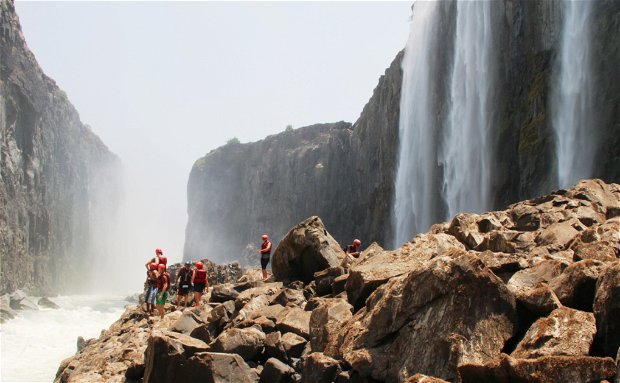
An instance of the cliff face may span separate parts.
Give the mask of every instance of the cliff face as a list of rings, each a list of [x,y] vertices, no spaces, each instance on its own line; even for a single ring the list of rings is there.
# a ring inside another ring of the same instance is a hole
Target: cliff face
[[[1,267],[0,292],[23,288],[34,294],[61,290],[80,283],[89,277],[83,271],[88,261],[93,216],[102,213],[96,208],[116,199],[118,190],[114,186],[118,180],[118,160],[89,128],[80,121],[78,113],[54,81],[44,74],[26,45],[12,1],[1,1],[0,6],[0,242]]]
[[[373,96],[355,125],[343,122],[310,126],[284,132],[255,143],[226,145],[211,152],[193,165],[188,184],[188,221],[184,254],[184,259],[197,259],[205,257],[219,261],[238,258],[250,251],[248,245],[260,244],[260,235],[267,232],[277,244],[292,224],[312,215],[320,215],[327,226],[333,228],[332,235],[343,244],[358,236],[367,240],[382,240],[389,229],[391,204],[397,139],[401,73],[399,66],[401,56],[399,54],[380,81]]]
[[[353,127],[326,131],[324,126],[314,126],[273,136],[257,143],[219,148],[198,161],[191,172],[188,188],[188,222],[186,232],[185,259],[196,259],[206,256],[221,260],[239,258],[247,243],[257,243],[260,232],[271,233],[277,243],[287,227],[310,215],[319,214],[339,242],[346,243],[359,236],[366,244],[375,241],[388,245],[392,238],[392,211],[398,151],[398,129],[402,73],[400,53],[381,79],[372,97]],[[554,140],[551,122],[550,100],[558,57],[565,3],[558,1],[539,2],[507,0],[493,3],[492,12],[495,82],[492,92],[494,119],[491,136],[492,148],[491,183],[492,209],[502,208],[510,203],[557,189]],[[600,143],[593,176],[611,182],[620,182],[620,102],[620,64],[620,22],[620,2],[613,1],[592,2],[591,33],[595,114],[592,118],[593,134],[597,135]],[[442,121],[447,121],[449,77],[440,73],[449,73],[456,14],[454,4],[444,3],[442,33],[436,50],[438,54],[433,99],[438,105],[436,135],[442,135]],[[435,188],[441,190],[443,171],[437,166]],[[436,210],[443,220],[444,203],[439,196]]]

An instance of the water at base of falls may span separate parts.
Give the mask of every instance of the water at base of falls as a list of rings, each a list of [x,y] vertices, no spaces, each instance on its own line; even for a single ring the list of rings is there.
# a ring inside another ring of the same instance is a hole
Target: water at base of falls
[[[82,295],[78,296],[61,296],[50,299],[61,307],[60,309],[20,310],[17,317],[2,324],[0,334],[1,357],[0,382],[53,382],[61,360],[75,354],[77,347],[77,337],[81,336],[86,339],[99,337],[101,330],[106,329],[122,315],[126,304],[125,296]]]

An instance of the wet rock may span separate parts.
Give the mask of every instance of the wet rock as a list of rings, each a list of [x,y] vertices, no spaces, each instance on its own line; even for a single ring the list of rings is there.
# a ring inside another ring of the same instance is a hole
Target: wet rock
[[[269,358],[265,363],[262,371],[260,377],[263,382],[276,383],[293,383],[292,376],[295,372],[295,370],[289,366],[279,360],[275,358]]]
[[[498,383],[521,382],[532,382],[536,383],[553,382],[597,382],[610,379],[616,374],[616,367],[613,359],[583,356],[547,356],[534,359],[516,359],[502,353],[501,356],[485,363],[477,364],[464,364],[459,367],[459,374],[463,383],[494,382]]]
[[[613,357],[615,356],[620,346],[620,314],[620,260],[608,265],[601,273],[596,286],[596,293],[593,306],[593,310],[596,320],[597,327],[596,344],[602,355]]]
[[[332,383],[341,371],[338,361],[330,357],[318,352],[310,354],[303,362],[302,377],[301,383]]]
[[[394,381],[407,378],[406,371],[452,380],[456,379],[456,368],[458,364],[489,359],[499,355],[506,341],[514,335],[516,317],[515,300],[502,281],[495,276],[476,256],[459,250],[454,250],[443,256],[432,259],[411,273],[392,279],[378,289],[368,298],[366,307],[358,312],[344,324],[338,335],[327,345],[326,350],[330,356],[343,359],[363,377],[368,376],[381,381]]]
[[[342,325],[352,317],[352,306],[346,300],[337,298],[333,299],[324,299],[312,312],[310,319],[310,335],[312,351],[317,352],[323,352],[331,336],[336,336]]]
[[[300,358],[303,352],[307,342],[307,340],[300,336],[291,332],[282,334],[281,342],[283,346],[287,356],[290,358]]]
[[[590,259],[581,261],[568,266],[561,275],[553,279],[549,284],[563,305],[583,311],[592,311],[592,307],[596,290],[596,283],[604,264],[599,261]]]
[[[570,356],[587,356],[595,336],[596,328],[594,314],[563,307],[553,311],[548,317],[538,319],[529,329],[514,351],[511,356],[518,359],[531,359],[543,356],[557,355]]]
[[[40,310],[36,303],[29,298],[26,293],[21,290],[15,290],[10,296],[10,308],[17,310]]]
[[[278,317],[276,323],[276,328],[283,333],[288,332],[292,332],[306,339],[309,339],[309,325],[311,313],[295,307],[290,308],[285,308]]]
[[[18,314],[11,308],[10,303],[10,299],[8,294],[3,294],[5,295],[0,296],[0,323],[4,323],[6,320],[15,318]]]
[[[235,328],[230,328],[221,333],[211,345],[211,351],[215,352],[239,354],[244,360],[254,360],[263,350],[265,340],[265,336],[260,327],[256,326],[241,329]]]
[[[312,216],[293,227],[279,243],[272,257],[272,268],[274,277],[279,281],[303,280],[306,284],[313,280],[314,273],[321,270],[340,265],[345,255],[341,247],[332,236],[328,233],[319,217]]]
[[[53,301],[46,297],[41,297],[37,303],[39,307],[40,306],[46,308],[54,309],[58,309],[61,307],[54,303]]]

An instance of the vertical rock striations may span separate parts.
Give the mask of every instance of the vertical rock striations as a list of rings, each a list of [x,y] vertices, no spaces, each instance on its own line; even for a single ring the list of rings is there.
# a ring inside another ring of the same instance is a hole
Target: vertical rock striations
[[[26,45],[12,1],[0,1],[0,253],[1,263],[0,292],[24,287],[34,294],[51,288],[58,290],[81,282],[88,277],[84,272],[92,230],[92,215],[99,214],[96,207],[114,201],[117,197],[118,160],[89,128],[80,121],[78,113],[54,81],[45,75]]]

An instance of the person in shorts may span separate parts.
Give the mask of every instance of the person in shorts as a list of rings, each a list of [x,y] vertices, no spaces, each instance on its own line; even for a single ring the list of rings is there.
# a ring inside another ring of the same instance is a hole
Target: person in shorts
[[[156,306],[158,311],[161,319],[163,320],[164,316],[164,306],[168,297],[169,293],[168,291],[170,286],[169,274],[166,271],[166,265],[160,263],[158,266],[157,287],[158,293],[157,291]]]
[[[203,268],[204,264],[200,261],[196,263],[196,268],[197,269],[193,270],[191,282],[193,284],[194,298],[194,306],[198,307],[201,305],[201,301],[202,295],[206,288],[208,292],[208,284],[207,271]]]
[[[266,268],[270,260],[270,254],[272,246],[268,236],[264,234],[261,238],[262,238],[263,242],[259,251],[261,255],[261,267],[263,278],[265,281],[269,276],[268,272],[267,272]]]
[[[147,272],[147,279],[145,283],[147,287],[145,295],[146,311],[149,315],[152,315],[155,307],[157,292],[157,269],[158,265],[154,263],[151,263]]]
[[[191,261],[186,261],[183,268],[180,269],[178,273],[176,282],[178,290],[178,296],[177,301],[179,306],[181,306],[181,301],[184,300],[184,308],[187,308],[188,302],[188,296],[191,286],[191,280],[193,275],[193,271],[191,268]]]

